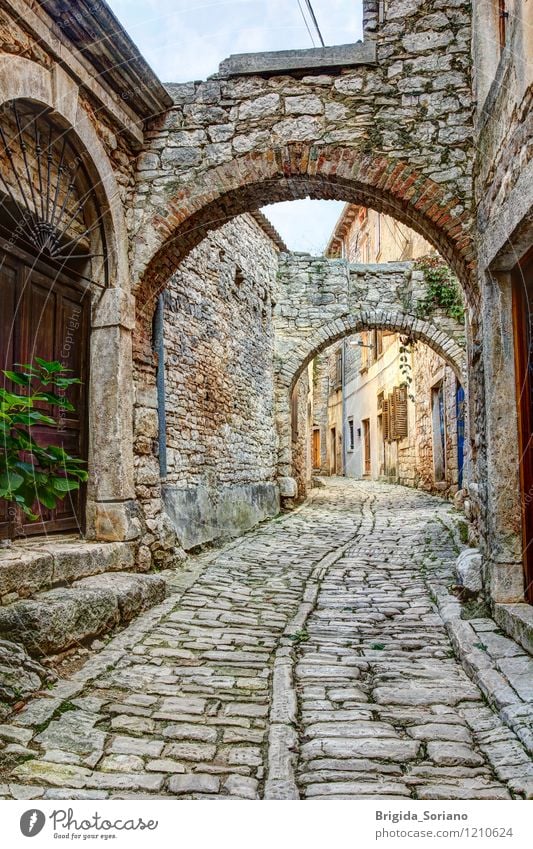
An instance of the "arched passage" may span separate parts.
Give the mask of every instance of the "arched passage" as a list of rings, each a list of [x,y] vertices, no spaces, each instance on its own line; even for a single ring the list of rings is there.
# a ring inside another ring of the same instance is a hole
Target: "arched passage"
[[[190,183],[175,182],[175,191],[149,220],[144,221],[135,241],[134,266],[138,314],[142,322],[151,317],[155,297],[165,286],[170,276],[184,256],[205,237],[208,232],[221,226],[230,218],[269,203],[306,197],[318,199],[336,199],[373,208],[396,218],[424,236],[441,254],[460,279],[469,303],[474,306],[478,300],[473,273],[474,248],[469,228],[470,215],[464,209],[461,200],[406,162],[385,156],[379,152],[366,153],[343,146],[325,146],[296,142],[282,146],[249,153],[209,170]]]
[[[434,321],[420,319],[407,313],[376,310],[368,310],[336,320],[320,328],[311,339],[307,338],[304,345],[297,347],[281,364],[278,373],[279,382],[291,389],[304,369],[312,359],[328,347],[343,338],[368,329],[384,330],[397,332],[424,343],[434,350],[451,367],[458,378],[464,381],[466,364],[465,360],[466,350],[451,336],[447,335]]]
[[[337,341],[367,329],[386,330],[397,332],[424,343],[438,354],[451,368],[463,386],[467,386],[466,361],[466,349],[452,335],[445,332],[435,321],[419,319],[414,315],[397,311],[384,311],[377,309],[364,311],[336,319],[322,326],[300,343],[295,344],[289,354],[279,361],[276,373],[276,413],[279,443],[279,461],[278,472],[282,495],[293,498],[296,493],[296,485],[292,478],[291,407],[291,393],[300,376],[311,360]]]

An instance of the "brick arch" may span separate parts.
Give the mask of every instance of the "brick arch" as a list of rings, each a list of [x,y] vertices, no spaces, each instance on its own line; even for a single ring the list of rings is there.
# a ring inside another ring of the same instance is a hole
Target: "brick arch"
[[[475,306],[478,300],[474,275],[474,246],[469,227],[469,212],[464,210],[460,200],[406,162],[376,153],[365,153],[349,147],[319,145],[298,142],[248,153],[198,175],[189,183],[177,184],[174,194],[150,220],[143,222],[134,247],[134,271],[139,317],[147,319],[152,313],[154,300],[185,255],[205,238],[208,232],[221,226],[230,218],[269,203],[306,197],[318,199],[335,199],[370,207],[394,217],[422,235],[437,249],[454,270],[460,280],[471,305]]]
[[[328,347],[341,339],[362,331],[371,329],[388,330],[411,336],[418,341],[422,341],[440,355],[452,369],[461,382],[465,381],[466,359],[466,352],[457,341],[447,334],[431,321],[420,319],[408,313],[374,310],[365,310],[355,315],[350,315],[336,319],[320,328],[313,336],[309,337],[286,357],[277,372],[278,383],[291,391],[302,372],[311,360]]]

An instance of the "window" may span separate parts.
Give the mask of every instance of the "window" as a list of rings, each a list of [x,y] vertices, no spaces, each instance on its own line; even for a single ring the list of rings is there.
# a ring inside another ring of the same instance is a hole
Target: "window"
[[[360,335],[359,339],[361,346],[361,366],[360,370],[363,371],[367,370],[369,365],[369,350],[368,341],[369,335],[367,331],[363,331]]]
[[[390,402],[389,398],[383,398],[381,410],[382,410],[382,427],[383,441],[391,442],[391,425],[390,406]]]
[[[377,213],[375,221],[375,231],[374,235],[375,243],[375,253],[376,259],[379,254],[381,249],[381,214]]]
[[[383,332],[380,330],[376,330],[376,357],[379,358],[383,353]]]
[[[381,414],[381,424],[383,441],[390,442],[403,439],[408,436],[408,394],[406,386],[395,387],[386,399],[383,392],[379,393],[378,398],[378,414]]]
[[[355,446],[355,442],[354,421],[352,416],[348,420],[348,450],[353,451]]]
[[[408,399],[406,386],[394,387],[391,398],[392,414],[392,438],[398,440],[408,437],[408,408],[407,403]]]

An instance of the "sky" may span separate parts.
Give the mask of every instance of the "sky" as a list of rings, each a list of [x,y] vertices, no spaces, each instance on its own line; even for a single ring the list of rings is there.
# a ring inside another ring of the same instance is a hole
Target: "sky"
[[[178,82],[204,79],[218,70],[219,63],[230,54],[312,47],[320,44],[309,17],[305,0],[108,0],[109,5],[153,69],[163,82]],[[291,250],[321,254],[344,205],[337,201],[301,200],[268,206],[263,209]],[[326,45],[352,43],[362,38],[361,21],[361,0],[311,0]],[[307,29],[301,9],[311,33]]]

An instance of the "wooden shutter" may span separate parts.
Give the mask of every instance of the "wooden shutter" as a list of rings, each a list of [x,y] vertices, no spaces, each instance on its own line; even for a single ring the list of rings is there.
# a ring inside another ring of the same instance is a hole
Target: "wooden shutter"
[[[393,431],[392,438],[399,440],[407,437],[408,433],[407,389],[406,385],[399,387],[394,387],[391,398],[392,402]]]
[[[383,437],[384,441],[391,441],[390,422],[390,402],[389,398],[383,398],[382,403],[382,427]]]

